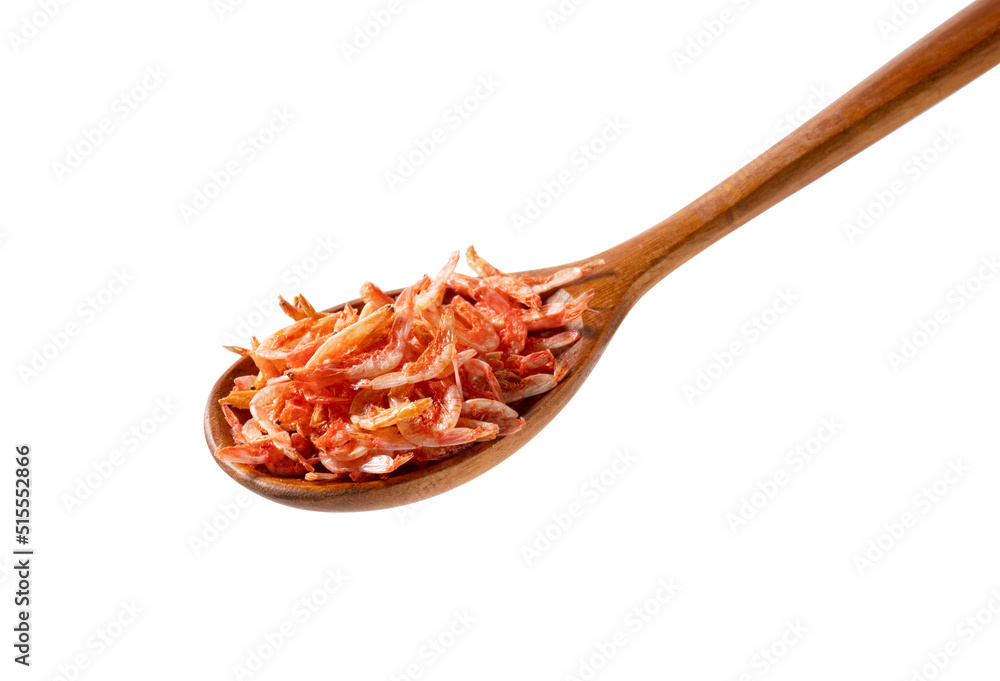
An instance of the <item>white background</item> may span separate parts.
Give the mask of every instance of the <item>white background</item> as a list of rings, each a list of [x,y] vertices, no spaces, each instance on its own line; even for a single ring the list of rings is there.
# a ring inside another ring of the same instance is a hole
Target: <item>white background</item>
[[[11,41],[40,10],[35,1],[11,0],[3,8],[0,263],[5,290],[2,495],[12,495],[14,445],[29,443],[33,454],[33,653],[30,671],[12,663],[13,536],[1,555],[3,679],[245,678],[458,679],[480,678],[909,679],[954,640],[941,679],[983,679],[1000,666],[994,590],[1000,588],[997,406],[1000,281],[987,281],[960,311],[946,297],[1000,250],[995,200],[999,72],[993,72],[683,266],[636,305],[586,385],[547,429],[514,457],[474,482],[413,509],[342,515],[313,514],[249,498],[217,468],[204,443],[201,418],[209,388],[234,358],[220,347],[248,324],[261,336],[285,323],[267,309],[276,293],[304,293],[320,308],[354,297],[364,279],[396,288],[440,267],[450,251],[472,244],[501,268],[513,271],[589,257],[661,220],[721,180],[774,138],[779,120],[806,112],[813,90],[838,96],[966,4],[952,0],[910,4],[896,31],[879,30],[894,12],[892,2],[587,2],[553,28],[545,16],[557,1],[488,3],[430,0],[403,3],[387,27],[349,61],[342,49],[386,2],[244,2],[222,16],[210,0],[154,4],[104,0],[65,4],[26,41]],[[511,219],[616,115],[628,128],[530,225],[516,230]],[[393,192],[383,175],[437,126],[448,138]],[[895,368],[888,357],[942,307],[950,317],[911,361]],[[800,470],[785,457],[832,416],[842,429]],[[238,149],[283,107],[295,117],[251,163]],[[844,228],[897,180],[905,191],[853,242]],[[180,212],[232,160],[242,167],[201,214],[186,222]],[[674,57],[725,8],[734,20],[684,69]],[[788,287],[797,299],[756,341],[742,329]],[[780,471],[789,476],[748,522],[735,530],[729,516]],[[457,129],[444,122],[448,111],[473,93],[481,76],[500,84]],[[56,169],[105,117],[112,130],[67,174]],[[967,470],[930,503],[923,494],[953,463]],[[720,375],[712,358],[738,340],[746,352]],[[718,377],[701,397],[686,400],[684,388],[709,369]],[[914,520],[898,540],[884,534],[908,512]],[[961,621],[978,613],[989,624],[970,637]],[[122,99],[138,87],[143,100],[122,119]],[[332,596],[324,574],[339,569],[348,579]],[[108,299],[107,282],[123,270],[129,283]],[[312,256],[324,239],[338,244],[319,266]],[[165,77],[143,92],[144,72],[159,67]],[[911,157],[926,154],[935,160],[915,177]],[[617,452],[628,452],[634,463],[610,473]],[[133,600],[142,613],[111,626]],[[587,481],[602,474],[613,483],[596,493]],[[324,601],[305,621],[302,598]],[[928,152],[949,128],[958,139]],[[661,579],[681,589],[667,601]],[[455,613],[476,621],[463,630]],[[565,521],[574,502],[584,513]]]

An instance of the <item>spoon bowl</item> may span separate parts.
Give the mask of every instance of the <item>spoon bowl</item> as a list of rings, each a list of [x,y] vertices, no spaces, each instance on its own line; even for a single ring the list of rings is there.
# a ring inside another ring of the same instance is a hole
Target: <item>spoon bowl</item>
[[[355,511],[381,509],[416,502],[454,488],[489,470],[526,444],[565,406],[589,375],[617,328],[634,303],[657,282],[703,249],[860,152],[1000,63],[1000,0],[976,0],[719,185],[656,226],[596,256],[569,264],[517,274],[547,275],[559,269],[603,258],[606,268],[565,288],[573,295],[592,287],[596,293],[583,317],[580,356],[568,375],[551,391],[512,405],[527,422],[518,433],[474,445],[464,452],[424,468],[391,474],[387,479],[367,482],[316,482],[272,476],[247,465],[216,461],[233,479],[259,495],[296,508],[326,511]],[[218,401],[229,393],[236,376],[254,373],[253,361],[245,357],[229,368],[213,387],[205,412],[205,436],[210,449],[233,444]]]
[[[215,459],[219,466],[232,478],[255,493],[282,504],[309,510],[328,511],[355,511],[383,509],[415,502],[444,492],[477,477],[519,450],[554,417],[577,391],[598,360],[609,337],[617,327],[624,314],[612,325],[611,316],[621,298],[615,294],[614,272],[602,270],[563,288],[575,295],[591,287],[595,288],[595,295],[584,315],[584,326],[581,330],[579,361],[566,378],[550,391],[512,404],[526,423],[525,427],[510,435],[472,445],[462,452],[423,468],[394,473],[384,479],[356,483],[348,481],[309,481],[299,478],[286,478],[259,471],[254,466]],[[252,358],[244,357],[232,365],[213,386],[205,411],[205,433],[208,446],[214,452],[218,446],[232,446],[232,437],[218,402],[228,395],[237,376],[257,373]],[[562,267],[554,267],[515,274],[549,275]],[[359,310],[364,302],[358,299],[324,311],[337,312],[349,303]],[[394,298],[400,290],[386,292]]]

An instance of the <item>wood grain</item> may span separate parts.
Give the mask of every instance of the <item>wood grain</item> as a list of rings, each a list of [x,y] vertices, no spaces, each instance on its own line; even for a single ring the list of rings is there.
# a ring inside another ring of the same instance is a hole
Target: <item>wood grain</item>
[[[289,506],[318,511],[355,511],[387,508],[422,500],[458,486],[489,470],[525,445],[564,407],[593,369],[626,314],[645,292],[676,268],[719,239],[817,179],[1000,63],[1000,0],[981,0],[974,2],[725,181],[658,225],[597,256],[606,259],[609,269],[566,288],[574,295],[592,286],[597,292],[586,315],[580,364],[554,390],[517,406],[528,425],[516,434],[477,445],[456,456],[426,468],[373,482],[312,482],[274,477],[244,465],[216,461],[232,478],[257,494]],[[229,368],[212,389],[205,412],[205,434],[210,450],[232,442],[217,401],[230,391],[234,377],[255,372],[251,360],[243,359]],[[594,259],[585,260],[521,274],[543,274]]]

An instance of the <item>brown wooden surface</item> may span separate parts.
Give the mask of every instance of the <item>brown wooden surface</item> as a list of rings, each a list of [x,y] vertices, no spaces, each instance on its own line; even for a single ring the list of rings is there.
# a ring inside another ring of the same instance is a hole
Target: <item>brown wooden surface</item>
[[[592,370],[625,315],[646,291],[691,257],[773,205],[801,189],[1000,63],[1000,0],[980,0],[973,3],[725,181],[660,224],[599,255],[609,263],[605,271],[565,288],[574,294],[591,287],[597,289],[591,312],[586,312],[581,363],[553,390],[518,407],[528,424],[518,433],[476,446],[452,458],[420,470],[372,482],[315,482],[275,477],[245,465],[217,462],[231,477],[255,493],[290,506],[319,511],[354,511],[387,508],[419,501],[455,487],[487,471],[522,447],[563,408]],[[231,390],[233,377],[255,372],[251,360],[242,359],[227,370],[212,389],[205,412],[205,434],[210,449],[231,444],[230,433],[217,402]],[[552,272],[561,266],[533,271],[532,275]]]

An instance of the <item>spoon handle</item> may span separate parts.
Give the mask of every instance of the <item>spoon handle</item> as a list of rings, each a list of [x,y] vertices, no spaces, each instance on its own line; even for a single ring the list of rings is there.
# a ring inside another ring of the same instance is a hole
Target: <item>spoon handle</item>
[[[600,255],[613,266],[617,277],[623,284],[621,314],[663,277],[702,250],[777,203],[816,180],[1000,63],[1000,0],[977,0],[933,31],[726,180],[666,220]]]

